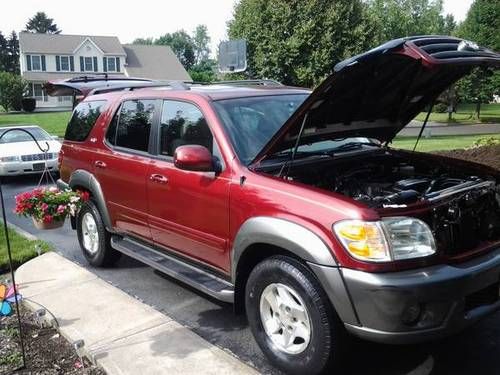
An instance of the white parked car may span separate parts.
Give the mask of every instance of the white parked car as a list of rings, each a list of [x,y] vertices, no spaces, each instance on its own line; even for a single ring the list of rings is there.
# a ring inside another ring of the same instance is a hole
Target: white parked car
[[[0,140],[0,176],[9,176],[38,173],[42,173],[46,164],[50,172],[56,172],[58,169],[58,155],[62,144],[41,128],[37,126],[13,126],[8,127],[0,127],[0,137],[6,133]],[[47,153],[43,153],[29,135],[22,131],[6,131],[13,128],[21,128],[31,133],[45,150],[47,142],[49,146]]]

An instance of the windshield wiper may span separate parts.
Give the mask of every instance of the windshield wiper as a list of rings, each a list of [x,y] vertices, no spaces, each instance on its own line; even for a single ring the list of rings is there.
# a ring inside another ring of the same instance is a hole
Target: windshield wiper
[[[374,143],[368,142],[350,142],[343,144],[329,150],[328,152],[329,154],[333,154],[337,152],[347,151],[359,149],[363,147],[365,145],[378,146]]]

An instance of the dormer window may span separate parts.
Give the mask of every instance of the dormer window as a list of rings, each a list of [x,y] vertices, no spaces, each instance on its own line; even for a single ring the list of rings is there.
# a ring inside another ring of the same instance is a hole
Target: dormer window
[[[103,57],[103,68],[105,72],[120,72],[120,57]]]

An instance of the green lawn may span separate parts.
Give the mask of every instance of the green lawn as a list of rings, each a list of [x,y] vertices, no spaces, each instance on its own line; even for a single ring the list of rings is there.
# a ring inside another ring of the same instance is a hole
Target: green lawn
[[[447,122],[464,124],[468,124],[482,122],[496,122],[500,123],[500,103],[494,103],[492,104],[482,104],[481,107],[480,120],[474,119],[473,115],[475,111],[475,104],[460,104],[457,109],[457,112],[452,114],[452,120],[448,122],[448,113],[431,113],[428,121],[437,122]],[[420,121],[424,121],[427,113],[421,112],[415,119]]]
[[[38,255],[35,246],[39,245],[42,253],[52,250],[51,246],[46,242],[39,240],[29,240],[19,234],[13,230],[9,228],[9,236],[11,247],[13,262],[15,268]],[[3,222],[0,222],[0,274],[9,271],[8,255],[5,240],[5,236],[3,226]]]
[[[474,143],[474,141],[480,138],[485,138],[494,137],[500,139],[500,134],[492,134],[488,135],[476,135],[454,136],[436,136],[429,138],[421,138],[417,147],[416,151],[420,151],[424,152],[442,150],[461,149],[469,147]],[[417,137],[397,137],[392,144],[393,148],[413,149]]]
[[[64,136],[65,130],[72,112],[66,111],[68,112],[37,112],[29,114],[23,113],[17,114],[10,114],[0,113],[0,127],[12,125],[37,125],[41,127],[51,134],[51,135]]]

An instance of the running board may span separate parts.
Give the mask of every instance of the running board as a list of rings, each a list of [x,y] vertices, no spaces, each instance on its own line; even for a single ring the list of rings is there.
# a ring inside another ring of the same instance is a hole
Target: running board
[[[154,249],[128,238],[124,238],[115,235],[111,237],[111,246],[118,251],[152,267],[157,270],[213,297],[224,302],[230,303],[234,303],[234,288],[231,283],[185,262]]]

